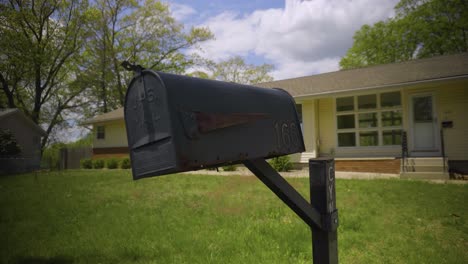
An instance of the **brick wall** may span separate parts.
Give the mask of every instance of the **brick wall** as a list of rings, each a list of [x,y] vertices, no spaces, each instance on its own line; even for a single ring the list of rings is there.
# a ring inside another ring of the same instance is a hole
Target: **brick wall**
[[[100,158],[109,158],[113,157],[117,158],[124,157],[128,157],[129,155],[129,151],[128,147],[110,147],[106,148],[93,148],[93,159]]]
[[[387,173],[398,174],[400,173],[400,159],[387,159],[383,160],[335,160],[335,171],[359,172]]]

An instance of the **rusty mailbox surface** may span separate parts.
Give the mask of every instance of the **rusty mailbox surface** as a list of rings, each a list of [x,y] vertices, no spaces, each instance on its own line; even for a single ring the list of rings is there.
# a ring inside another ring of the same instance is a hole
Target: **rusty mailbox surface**
[[[300,125],[293,98],[285,90],[264,88],[170,74],[148,70],[143,70],[130,81],[125,102],[125,119],[134,179],[217,166],[229,163],[239,163],[247,159],[268,158],[305,151]]]

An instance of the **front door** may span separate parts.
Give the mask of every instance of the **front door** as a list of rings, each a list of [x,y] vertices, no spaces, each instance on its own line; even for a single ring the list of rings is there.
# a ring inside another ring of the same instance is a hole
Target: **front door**
[[[412,130],[412,154],[415,156],[432,156],[440,154],[437,127],[437,120],[434,109],[434,96],[431,94],[417,94],[411,96],[410,106],[411,112],[410,116],[411,122],[410,122]]]

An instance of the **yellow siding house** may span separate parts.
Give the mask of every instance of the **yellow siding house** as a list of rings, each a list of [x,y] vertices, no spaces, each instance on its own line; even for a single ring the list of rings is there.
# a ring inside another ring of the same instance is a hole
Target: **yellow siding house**
[[[399,174],[403,177],[447,178],[450,172],[468,174],[468,53],[425,59],[347,70],[258,84],[258,86],[266,88],[281,88],[289,92],[297,102],[301,120],[306,152],[291,157],[295,163],[306,165],[310,158],[329,156],[335,158],[337,171]],[[95,156],[128,154],[127,143],[122,108],[99,116],[89,121],[95,127],[94,152]]]

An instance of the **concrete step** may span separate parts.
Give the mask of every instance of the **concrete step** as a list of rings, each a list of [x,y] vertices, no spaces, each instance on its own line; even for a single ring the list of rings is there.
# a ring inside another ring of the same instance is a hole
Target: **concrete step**
[[[433,172],[404,172],[406,173],[401,173],[400,176],[401,179],[425,179],[444,180],[449,180],[449,173]]]
[[[316,156],[314,152],[303,152],[301,153],[300,154],[300,162],[303,163],[308,163],[310,158],[315,158]]]
[[[444,167],[441,165],[432,166],[426,165],[420,165],[414,166],[408,165],[403,167],[403,171],[412,172],[447,172],[445,171],[444,171]],[[446,171],[447,169],[447,167],[445,167]]]
[[[404,164],[407,165],[426,166],[443,166],[444,162],[443,158],[439,157],[434,158],[430,157],[432,158],[409,158],[405,159]],[[447,163],[447,158],[445,161],[446,165]]]

